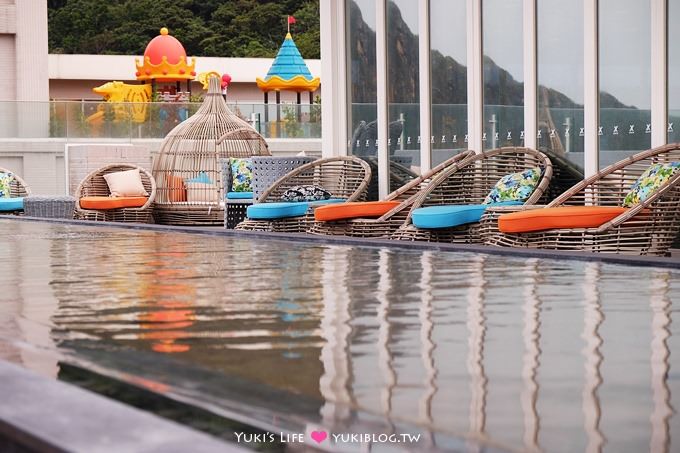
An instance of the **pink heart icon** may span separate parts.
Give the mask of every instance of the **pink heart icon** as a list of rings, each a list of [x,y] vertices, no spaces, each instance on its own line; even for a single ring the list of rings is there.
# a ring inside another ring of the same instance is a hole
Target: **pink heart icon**
[[[310,435],[312,439],[318,443],[320,443],[324,441],[327,437],[328,436],[327,432],[323,431],[312,431]]]

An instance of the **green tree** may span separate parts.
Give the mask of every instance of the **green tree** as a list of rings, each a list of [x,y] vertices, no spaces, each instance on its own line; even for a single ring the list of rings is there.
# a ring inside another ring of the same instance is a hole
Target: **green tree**
[[[319,58],[319,0],[234,0],[226,2],[222,0],[124,0],[104,3],[99,0],[48,0],[49,16],[49,45],[51,53],[132,54],[142,54],[149,40],[157,35],[161,27],[168,27],[171,34],[181,40],[189,56],[252,57],[274,57],[285,35],[287,14],[294,15],[297,21],[292,28],[295,40],[305,58]]]

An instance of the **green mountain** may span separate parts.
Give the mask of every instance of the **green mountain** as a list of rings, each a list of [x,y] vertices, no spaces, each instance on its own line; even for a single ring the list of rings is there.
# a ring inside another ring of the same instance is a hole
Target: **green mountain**
[[[296,43],[304,58],[320,59],[319,36],[319,0],[112,0],[105,2],[98,0],[48,0],[49,16],[49,53],[84,54],[142,54],[148,42],[159,33],[160,27],[168,27],[170,33],[182,42],[189,56],[246,57],[274,57],[285,36],[288,15],[294,16],[297,22],[290,27]]]

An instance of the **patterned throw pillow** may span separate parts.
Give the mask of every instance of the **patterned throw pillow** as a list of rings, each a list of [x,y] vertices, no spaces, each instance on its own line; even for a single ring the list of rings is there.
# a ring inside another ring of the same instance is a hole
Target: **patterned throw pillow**
[[[510,174],[503,177],[496,183],[494,187],[484,200],[483,204],[497,203],[509,201],[518,201],[523,202],[527,200],[531,195],[540,181],[541,173],[541,169],[537,167],[517,173]]]
[[[253,192],[252,187],[253,171],[252,160],[248,158],[230,158],[230,162],[232,179],[232,185],[231,192]]]
[[[331,198],[332,194],[319,186],[313,185],[307,185],[303,186],[294,186],[285,191],[282,197],[282,201],[291,202],[304,202],[326,200]]]
[[[680,168],[680,162],[671,162],[664,164],[658,163],[650,166],[637,180],[633,185],[630,190],[624,198],[623,207],[631,207],[636,204],[643,202],[673,176]]]
[[[0,198],[11,198],[11,184],[14,179],[13,173],[8,173],[0,172]]]

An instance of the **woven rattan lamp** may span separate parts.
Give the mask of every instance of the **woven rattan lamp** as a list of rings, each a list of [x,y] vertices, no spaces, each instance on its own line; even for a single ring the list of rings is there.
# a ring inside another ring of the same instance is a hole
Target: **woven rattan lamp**
[[[219,78],[210,77],[208,92],[202,105],[195,114],[175,127],[166,137],[154,162],[152,172],[157,184],[157,192],[155,210],[155,218],[158,223],[182,225],[222,225],[224,220],[224,209],[222,188],[220,159],[234,157],[268,156],[270,153],[265,139],[246,122],[230,111],[221,95]]]

